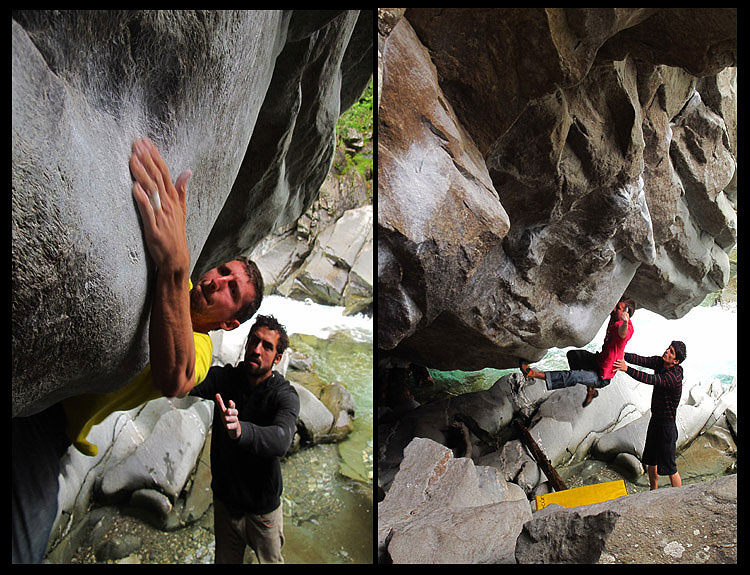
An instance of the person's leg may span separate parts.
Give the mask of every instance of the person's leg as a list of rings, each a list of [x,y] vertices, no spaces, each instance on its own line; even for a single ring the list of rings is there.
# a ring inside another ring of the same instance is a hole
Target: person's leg
[[[590,352],[586,350],[569,350],[566,355],[569,367],[572,370],[579,370],[598,371],[598,366],[596,360],[596,354]]]
[[[657,467],[658,459],[656,451],[658,447],[658,437],[656,436],[659,427],[653,419],[649,420],[642,457],[642,461],[647,467],[650,489],[654,490],[658,488],[658,482]]]
[[[64,414],[60,405],[56,404],[41,413],[27,417],[12,418],[12,453],[11,476],[12,506],[12,563],[41,563],[47,548],[50,534],[57,515],[58,503],[59,460],[70,444],[64,433],[65,423]]]
[[[245,516],[245,534],[248,543],[254,550],[260,564],[273,563],[284,563],[281,551],[284,543],[282,506],[280,504],[277,509],[266,514],[254,515],[249,514]]]
[[[541,372],[544,374],[548,390],[560,389],[580,384],[590,387],[597,387],[599,380],[597,372],[585,370],[561,370],[557,371],[553,371]]]
[[[652,490],[658,489],[658,484],[657,465],[648,465],[648,473],[650,488]]]
[[[678,435],[678,431],[674,420],[670,420],[663,425],[663,433],[661,440],[660,458],[658,464],[658,470],[660,474],[669,476],[671,485],[677,487],[682,485],[681,477],[679,475],[676,464],[676,443]]]
[[[590,377],[580,383],[586,386],[586,395],[582,403],[582,407],[587,407],[598,395],[597,389],[604,387],[609,384],[609,380],[602,380],[599,376],[599,367],[597,361],[597,355],[586,350],[569,350],[566,355],[571,370],[580,371],[587,371],[596,376],[595,378]]]
[[[240,528],[241,519],[233,519],[230,515],[225,505],[215,496],[213,497],[214,511],[215,556],[214,564],[241,564],[243,561],[245,546],[244,535]]]

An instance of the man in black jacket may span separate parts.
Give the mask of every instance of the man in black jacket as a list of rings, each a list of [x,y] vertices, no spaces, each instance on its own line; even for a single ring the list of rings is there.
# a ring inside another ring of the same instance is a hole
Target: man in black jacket
[[[643,357],[635,354],[625,353],[624,360],[619,360],[614,363],[615,370],[623,371],[636,380],[654,387],[651,404],[651,417],[648,428],[642,459],[647,467],[651,491],[658,488],[658,475],[668,475],[673,487],[681,486],[682,482],[676,466],[676,445],[678,434],[676,423],[676,413],[681,398],[683,377],[682,363],[686,357],[686,347],[683,341],[674,340],[661,356]],[[652,375],[627,365],[625,361],[654,370]]]
[[[249,333],[244,360],[236,366],[213,367],[204,381],[191,391],[191,395],[215,400],[211,453],[211,462],[215,536],[215,563],[242,563],[246,544],[253,549],[260,563],[284,563],[280,552],[284,542],[281,501],[282,483],[280,460],[291,444],[296,428],[296,422],[299,411],[299,397],[290,383],[272,369],[280,360],[288,344],[288,337],[284,328],[273,316],[258,315]]]

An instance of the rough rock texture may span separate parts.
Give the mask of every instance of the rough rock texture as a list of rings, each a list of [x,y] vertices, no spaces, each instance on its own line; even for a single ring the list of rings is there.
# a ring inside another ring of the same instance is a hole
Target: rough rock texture
[[[730,475],[707,482],[632,494],[602,503],[569,509],[557,506],[553,509],[546,508],[534,514],[534,519],[525,525],[516,545],[516,558],[519,563],[551,563],[566,562],[589,563],[708,563],[717,564],[737,562],[737,475]],[[562,540],[560,533],[580,534],[585,531],[589,536]]]
[[[388,563],[514,563],[515,540],[523,524],[531,518],[530,508],[523,493],[504,481],[493,469],[476,467],[469,458],[454,459],[450,450],[428,439],[415,438],[404,450],[404,464],[396,477],[392,488],[378,507],[378,561]]]
[[[133,139],[147,136],[157,144],[174,177],[188,168],[194,172],[187,194],[187,232],[194,278],[221,261],[250,251],[265,235],[294,221],[310,206],[328,171],[333,155],[335,122],[340,113],[356,101],[372,75],[372,11],[12,11],[12,249],[13,416],[32,414],[67,396],[89,391],[104,392],[119,388],[148,362],[147,330],[152,266],[148,259],[131,188],[128,160]]]
[[[711,292],[721,289],[729,278],[728,253],[736,242],[736,9],[504,9],[382,9],[378,24],[379,83],[378,244],[378,344],[381,350],[436,369],[469,369],[516,367],[518,356],[537,361],[549,347],[583,346],[592,339],[623,292],[633,296],[638,304],[669,318],[681,317]]]
[[[463,455],[466,441],[472,446],[470,456],[476,465],[497,469],[503,478],[518,485],[530,496],[548,489],[546,477],[521,441],[511,423],[514,418],[524,419],[530,434],[554,467],[591,458],[608,462],[615,461],[635,478],[643,473],[641,458],[649,421],[652,389],[621,373],[617,374],[610,385],[600,389],[592,409],[581,405],[585,392],[584,386],[579,385],[550,392],[543,381],[525,381],[519,372],[501,377],[490,389],[430,401],[403,413],[398,418],[381,417],[378,422],[378,484],[387,492],[401,464],[405,447],[416,437],[431,439]],[[686,382],[677,412],[677,453],[681,454],[707,429],[717,429],[736,405],[736,383],[725,391],[719,383]],[[451,426],[459,419],[470,423],[466,440],[457,441]]]
[[[577,511],[550,513],[546,507],[534,516],[533,520],[526,523],[516,542],[515,556],[517,563],[595,563],[599,558],[603,548],[614,527],[619,516],[615,512],[607,510],[600,513],[581,516]]]

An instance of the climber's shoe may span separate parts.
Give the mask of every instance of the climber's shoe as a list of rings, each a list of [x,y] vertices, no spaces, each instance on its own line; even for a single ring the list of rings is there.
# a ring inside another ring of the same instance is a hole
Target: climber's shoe
[[[595,398],[599,395],[597,389],[592,387],[587,387],[587,393],[582,405],[584,408],[590,404],[593,400]]]
[[[524,376],[524,377],[529,378],[532,371],[527,360],[520,358],[519,359],[519,367]]]

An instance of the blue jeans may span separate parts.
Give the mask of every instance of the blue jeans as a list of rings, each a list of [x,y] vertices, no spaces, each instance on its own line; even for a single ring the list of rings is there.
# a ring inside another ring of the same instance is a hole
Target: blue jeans
[[[585,350],[572,350],[567,352],[567,358],[571,370],[555,371],[546,371],[545,374],[547,389],[552,390],[560,389],[573,386],[577,384],[582,384],[589,387],[600,388],[609,385],[610,380],[601,378],[597,361],[597,355]]]

